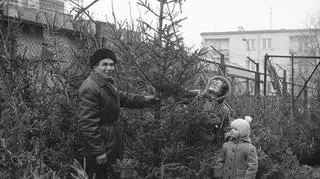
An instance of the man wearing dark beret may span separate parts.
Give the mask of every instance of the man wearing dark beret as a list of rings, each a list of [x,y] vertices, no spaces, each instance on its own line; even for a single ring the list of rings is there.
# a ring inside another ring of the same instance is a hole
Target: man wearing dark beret
[[[126,93],[117,89],[114,83],[113,76],[117,61],[117,57],[111,50],[104,48],[95,51],[93,55],[90,58],[90,64],[93,70],[86,80],[84,80],[79,90],[79,100],[78,113],[79,121],[78,125],[79,133],[79,145],[78,150],[82,158],[85,158],[86,164],[86,171],[89,177],[97,179],[106,178],[110,178],[115,179],[120,178],[120,172],[114,171],[115,165],[117,163],[122,159],[124,149],[122,141],[120,139],[115,123],[119,119],[120,107],[133,108],[141,108],[149,106],[155,103],[158,99],[152,95],[144,96]]]

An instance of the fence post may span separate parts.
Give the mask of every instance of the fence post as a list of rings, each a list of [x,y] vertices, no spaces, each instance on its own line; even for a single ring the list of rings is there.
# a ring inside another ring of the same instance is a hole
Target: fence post
[[[255,80],[255,94],[256,96],[260,96],[260,76],[259,67],[259,63],[256,63],[256,67]]]
[[[293,116],[294,110],[294,58],[292,53],[291,58],[291,79],[292,77],[291,82],[291,112]]]
[[[305,110],[307,110],[308,100],[308,87],[306,86],[304,90],[304,97],[303,101],[304,99],[304,104]]]
[[[225,76],[226,72],[226,68],[224,58],[224,54],[221,53],[221,52],[211,45],[210,47],[217,53],[220,55],[220,63],[219,68],[223,74],[221,75]]]
[[[287,77],[286,70],[284,70],[284,72],[283,76],[284,74],[283,79],[283,95],[286,96],[287,94],[287,80],[286,82]]]
[[[221,64],[220,62],[221,66],[220,68],[223,74],[224,77],[226,74],[226,68],[224,58],[224,54],[220,53],[221,59]]]
[[[255,62],[254,60],[249,57],[247,57],[247,59],[256,65],[255,81],[255,92],[254,90],[255,95],[260,95],[260,78],[259,67],[259,63]]]
[[[266,96],[267,92],[266,94],[267,84],[267,61],[269,57],[268,58],[268,54],[266,54],[264,60],[264,96]]]
[[[246,92],[249,96],[250,94],[250,90],[249,79],[247,79],[246,82]]]
[[[233,96],[235,93],[235,84],[234,86],[235,82],[235,77],[233,76],[231,76],[231,83],[232,81],[231,86],[231,95]]]

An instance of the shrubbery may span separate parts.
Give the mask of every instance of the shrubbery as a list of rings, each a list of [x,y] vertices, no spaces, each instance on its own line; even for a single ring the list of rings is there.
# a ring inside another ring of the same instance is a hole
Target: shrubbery
[[[73,162],[74,152],[73,143],[75,138],[76,106],[76,88],[63,88],[59,90],[51,87],[49,91],[36,90],[34,84],[30,83],[27,89],[17,89],[20,84],[19,77],[11,78],[3,78],[3,94],[5,101],[3,108],[1,120],[1,165],[0,174],[5,178],[10,176],[21,177],[43,176],[54,175],[62,177],[67,176],[72,170],[70,166]],[[160,121],[155,119],[153,109],[135,110],[124,110],[119,125],[126,143],[125,167],[126,175],[131,175],[135,177],[158,176],[164,175],[170,177],[194,178],[195,174],[205,165],[212,162],[219,147],[214,144],[209,145],[200,135],[202,130],[201,121],[201,110],[197,108],[196,102],[186,106],[174,106],[174,111],[167,107],[164,100]],[[288,110],[288,106],[282,104],[290,104],[282,99],[263,100],[248,96],[243,96],[228,100],[234,111],[233,117],[242,117],[250,114],[254,119],[252,126],[252,139],[259,152],[259,171],[258,175],[262,178],[280,178],[301,176],[302,177],[308,176],[309,168],[300,166],[297,156],[301,159],[310,156],[317,150],[315,141],[312,137],[319,136],[317,128],[319,124],[307,118],[305,114],[296,114],[292,119]],[[23,99],[23,93],[29,90],[30,99]],[[23,68],[16,68],[14,72],[18,75]],[[18,56],[10,60],[19,60]],[[8,66],[1,65],[2,70]]]

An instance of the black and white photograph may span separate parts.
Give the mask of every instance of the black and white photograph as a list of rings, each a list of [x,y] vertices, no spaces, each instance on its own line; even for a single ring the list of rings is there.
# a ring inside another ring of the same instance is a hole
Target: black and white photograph
[[[0,179],[320,179],[320,0],[167,0],[0,0]]]

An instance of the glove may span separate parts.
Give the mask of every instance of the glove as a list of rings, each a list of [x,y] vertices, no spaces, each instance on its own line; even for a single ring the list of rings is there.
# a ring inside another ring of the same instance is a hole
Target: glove
[[[107,157],[105,153],[102,154],[96,157],[96,160],[97,164],[105,164],[107,161]]]
[[[149,96],[144,96],[146,102],[147,102],[152,105],[155,105],[158,101],[159,103],[159,98],[152,95],[147,95]]]
[[[123,167],[123,165],[121,161],[119,160],[121,159],[116,159],[116,163],[111,166],[114,172],[120,172]]]

